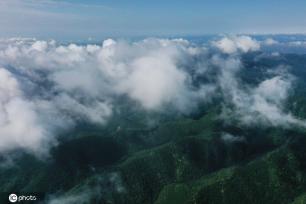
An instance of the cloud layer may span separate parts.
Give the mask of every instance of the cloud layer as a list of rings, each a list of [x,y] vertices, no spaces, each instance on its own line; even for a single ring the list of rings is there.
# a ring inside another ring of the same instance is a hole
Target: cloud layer
[[[11,148],[20,147],[24,147],[29,148],[35,151],[47,137],[45,137],[47,134],[40,124],[39,118],[37,114],[34,110],[34,104],[23,97],[22,92],[16,79],[6,69],[0,68],[0,113],[1,111],[0,120],[0,132],[1,138],[0,149],[3,151],[7,150]]]
[[[263,124],[287,126],[293,124],[304,126],[304,122],[297,119],[289,113],[283,112],[283,105],[292,86],[294,79],[289,73],[283,72],[264,80],[257,86],[249,86],[242,83],[237,75],[244,69],[240,59],[240,54],[260,50],[260,44],[249,36],[237,36],[235,37],[225,37],[217,41],[212,42],[212,47],[202,47],[181,39],[147,39],[135,42],[117,41],[110,39],[104,41],[102,45],[79,45],[73,44],[63,45],[53,41],[38,41],[34,39],[6,39],[0,41],[0,112],[0,133],[1,137],[0,152],[21,148],[35,152],[46,152],[51,145],[56,143],[56,135],[64,130],[68,130],[79,122],[85,122],[97,124],[105,124],[116,108],[115,102],[120,97],[135,103],[144,111],[168,111],[169,107],[176,111],[183,113],[188,113],[195,109],[199,103],[208,102],[213,98],[222,96],[224,103],[224,118],[237,117],[242,124],[251,124],[261,122]]]
[[[248,36],[235,36],[233,37],[225,37],[220,40],[216,41],[213,42],[213,45],[219,49],[224,53],[228,54],[232,54],[237,52],[241,52],[245,53],[251,51],[258,51],[260,48],[260,43],[254,39]]]

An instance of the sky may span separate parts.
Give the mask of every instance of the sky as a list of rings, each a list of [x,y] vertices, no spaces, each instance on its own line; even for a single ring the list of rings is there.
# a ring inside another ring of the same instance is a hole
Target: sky
[[[33,37],[45,39],[47,38],[71,40],[78,39],[102,39],[106,37],[156,36],[165,36],[198,35],[227,33],[232,34],[242,33],[251,34],[306,33],[306,1],[300,0],[255,0],[251,1],[241,0],[167,0],[156,0],[152,1],[140,0],[126,1],[128,0],[78,0],[0,0],[0,37]]]

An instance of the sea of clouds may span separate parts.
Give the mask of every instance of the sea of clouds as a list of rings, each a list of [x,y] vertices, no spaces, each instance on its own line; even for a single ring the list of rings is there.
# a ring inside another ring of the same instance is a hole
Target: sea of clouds
[[[0,152],[22,149],[40,155],[47,154],[50,147],[57,144],[57,135],[61,132],[67,130],[82,121],[95,124],[106,125],[116,107],[114,102],[119,97],[125,97],[139,105],[145,111],[167,111],[167,107],[171,107],[179,112],[187,114],[196,108],[198,104],[208,102],[213,98],[221,95],[224,101],[224,109],[221,117],[226,120],[233,117],[246,125],[258,124],[287,127],[293,125],[305,126],[305,122],[298,119],[290,113],[285,112],[283,106],[293,85],[295,78],[283,67],[271,77],[264,80],[256,86],[248,86],[242,83],[237,76],[240,71],[244,69],[241,57],[243,53],[260,51],[262,45],[270,45],[277,43],[270,39],[260,42],[248,36],[225,36],[218,40],[213,41],[208,45],[198,45],[183,39],[159,39],[151,38],[133,42],[109,39],[98,45],[91,44],[85,45],[69,44],[65,45],[52,41],[41,41],[33,39],[0,39]],[[199,83],[197,79],[201,77],[214,79]],[[227,104],[231,104],[231,108],[227,108]],[[210,77],[212,72],[217,74]]]

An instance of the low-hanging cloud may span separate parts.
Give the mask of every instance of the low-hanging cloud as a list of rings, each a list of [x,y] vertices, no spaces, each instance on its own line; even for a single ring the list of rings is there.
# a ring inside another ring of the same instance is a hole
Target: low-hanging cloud
[[[212,43],[214,50],[210,56],[210,47],[202,47],[182,39],[147,39],[135,42],[117,41],[110,39],[104,41],[102,45],[79,45],[73,44],[63,45],[53,41],[40,41],[33,39],[0,39],[0,75],[1,79],[0,84],[0,133],[1,137],[0,152],[21,148],[34,152],[47,152],[49,147],[56,144],[56,135],[63,130],[68,130],[79,122],[87,122],[101,125],[105,124],[117,107],[115,102],[118,97],[125,97],[127,101],[132,101],[145,111],[166,111],[170,108],[182,113],[189,113],[196,108],[199,103],[208,102],[214,97],[221,94],[225,104],[224,115],[239,118],[242,123],[247,124],[259,123],[274,125],[285,125],[291,124],[304,125],[304,122],[299,120],[289,113],[284,113],[283,106],[294,79],[290,74],[278,74],[261,82],[257,87],[245,86],[239,79],[238,74],[243,68],[239,54],[260,49],[259,42],[245,35],[235,37],[226,37]],[[216,47],[227,56],[216,53]],[[209,80],[200,81],[201,76]],[[230,104],[234,109],[229,108],[226,104]],[[210,73],[217,73],[216,77]]]
[[[123,41],[105,40],[102,45],[88,45],[82,46],[74,44],[65,45],[59,45],[54,41],[38,41],[34,39],[10,39],[0,41],[0,64],[4,67],[1,71],[3,76],[1,94],[1,99],[10,103],[2,103],[1,111],[9,115],[4,120],[12,121],[2,126],[1,130],[7,139],[2,141],[0,151],[14,149],[19,147],[31,150],[42,147],[41,142],[53,140],[51,135],[56,135],[59,129],[67,129],[79,121],[83,121],[91,123],[102,124],[112,115],[114,98],[118,96],[126,96],[140,105],[146,111],[160,111],[164,105],[169,105],[182,112],[187,112],[194,107],[199,100],[206,100],[206,96],[213,92],[214,88],[211,84],[193,88],[191,76],[181,65],[199,53],[201,48],[192,47],[186,40],[148,39],[133,43],[128,43]],[[7,92],[16,95],[6,97]],[[11,113],[7,110],[16,111]]]
[[[284,109],[284,104],[289,94],[293,87],[293,83],[295,79],[292,75],[285,71],[274,72],[276,75],[270,78],[264,80],[256,86],[247,85],[239,81],[237,74],[243,67],[239,58],[231,56],[227,58],[222,58],[218,55],[213,57],[213,62],[220,67],[222,67],[219,79],[220,88],[223,94],[225,104],[226,103],[231,105],[229,106],[225,105],[223,111],[223,117],[226,119],[235,119],[245,125],[258,125],[265,126],[278,126],[289,127],[293,125],[306,127],[306,121],[301,120],[293,116],[290,112],[288,114]]]
[[[232,37],[225,37],[217,41],[214,41],[212,44],[217,48],[224,53],[228,54],[232,54],[237,52],[241,52],[245,53],[251,51],[258,51],[260,48],[260,43],[254,39],[248,36],[236,36]]]
[[[48,137],[44,137],[48,134],[40,123],[38,114],[35,111],[34,103],[25,99],[20,89],[18,81],[6,69],[0,68],[0,109],[1,113],[0,118],[0,133],[1,137],[0,150],[4,151],[9,150],[13,148],[27,148],[37,152],[40,148],[39,148]]]
[[[96,182],[90,185],[86,184],[81,185],[80,188],[68,193],[53,195],[49,195],[46,200],[46,203],[51,204],[69,204],[82,203],[86,204],[98,200],[105,200],[105,202],[112,203],[114,202],[110,195],[111,194],[123,194],[127,192],[123,184],[120,174],[115,172],[104,175],[106,176],[97,176],[94,178]]]

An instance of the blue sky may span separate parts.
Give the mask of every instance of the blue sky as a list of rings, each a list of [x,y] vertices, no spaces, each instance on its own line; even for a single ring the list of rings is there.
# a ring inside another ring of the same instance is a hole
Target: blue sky
[[[267,33],[306,33],[306,0],[300,0],[225,0],[156,0],[152,1],[144,0],[53,0],[0,0],[0,37],[8,37],[15,36],[44,38],[67,39],[86,39],[90,37],[98,39],[109,37],[152,36],[169,35],[173,36],[178,35],[198,35],[224,33],[231,33],[229,34],[242,33],[258,34]]]

